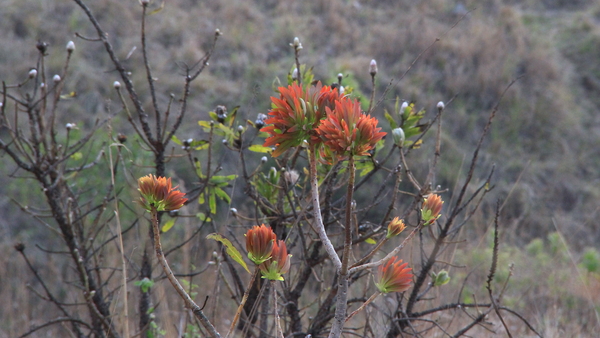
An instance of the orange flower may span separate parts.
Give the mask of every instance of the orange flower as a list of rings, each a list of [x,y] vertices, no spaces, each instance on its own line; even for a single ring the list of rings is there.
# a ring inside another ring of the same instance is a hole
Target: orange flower
[[[442,209],[443,203],[444,203],[439,195],[435,194],[431,194],[426,198],[424,199],[421,211],[421,216],[425,226],[432,224],[436,220],[441,216],[440,213]]]
[[[172,178],[158,177],[151,174],[138,179],[138,189],[141,194],[140,204],[147,210],[150,211],[154,208],[158,211],[169,211],[176,210],[182,207],[187,200],[187,199],[183,197],[186,194],[176,190],[179,187],[172,188],[171,179]]]
[[[340,98],[337,89],[332,89],[328,86],[323,86],[320,82],[315,86],[309,86],[306,90],[296,83],[287,87],[279,87],[278,90],[280,94],[279,98],[271,97],[272,107],[268,118],[263,122],[270,125],[262,128],[261,131],[271,134],[265,141],[264,146],[276,146],[276,149],[271,156],[277,157],[290,148],[301,145],[305,141],[309,141],[313,142],[318,140],[314,134],[314,129],[319,123],[321,119],[325,114],[325,107],[332,106],[334,101]]]
[[[375,283],[381,293],[399,292],[403,292],[409,289],[413,277],[412,268],[407,268],[408,263],[404,263],[400,258],[396,263],[397,257],[392,257],[386,264],[379,266],[377,276],[378,282]]]
[[[272,229],[263,224],[260,226],[254,226],[246,233],[246,247],[249,259],[258,265],[266,261],[271,258],[272,252],[276,238],[276,236]]]
[[[317,128],[317,133],[324,143],[338,160],[343,160],[351,156],[356,156],[369,155],[368,153],[386,133],[380,132],[381,128],[377,128],[378,120],[361,112],[360,104],[355,100],[344,98],[339,100],[335,101],[335,109],[326,108],[327,117],[321,123]],[[326,150],[322,154],[328,155]]]
[[[398,218],[400,217],[395,217],[388,225],[386,238],[391,238],[396,236],[400,234],[406,227],[403,221]]]
[[[270,259],[264,262],[260,265],[261,273],[262,271],[263,278],[271,280],[284,280],[281,275],[287,273],[290,268],[290,259],[291,255],[288,255],[286,246],[284,240],[279,240],[278,242],[273,244],[272,253]]]

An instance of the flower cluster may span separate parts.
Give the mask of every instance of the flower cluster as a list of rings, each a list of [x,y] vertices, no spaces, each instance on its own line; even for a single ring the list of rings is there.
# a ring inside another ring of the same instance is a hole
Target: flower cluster
[[[246,247],[249,259],[258,265],[264,278],[271,280],[283,280],[282,274],[288,273],[290,266],[290,259],[291,255],[288,254],[285,242],[281,240],[277,241],[276,236],[272,229],[263,224],[260,226],[254,226],[246,233]]]
[[[327,147],[335,156],[337,160],[344,160],[351,156],[356,156],[369,155],[368,151],[374,148],[377,142],[383,138],[386,132],[380,132],[381,128],[377,128],[378,120],[371,116],[367,115],[361,111],[360,103],[355,100],[345,98],[335,102],[334,110],[326,106],[327,118],[323,120],[316,130],[319,136]]]
[[[139,202],[146,210],[151,211],[154,209],[156,211],[172,211],[181,208],[187,200],[187,199],[183,197],[185,194],[177,190],[178,186],[172,188],[171,179],[172,178],[158,177],[151,174],[138,179],[138,189],[141,193],[141,197]]]
[[[375,283],[381,293],[403,292],[409,289],[413,277],[412,268],[407,268],[408,263],[403,263],[403,261],[397,257],[392,257],[386,264],[379,266],[377,276],[377,282]]]
[[[299,146],[305,141],[315,141],[314,129],[325,115],[325,108],[333,106],[334,102],[340,98],[338,91],[328,86],[323,86],[320,82],[314,86],[310,86],[305,89],[298,84],[294,83],[287,87],[279,87],[280,98],[271,97],[272,104],[272,108],[269,113],[269,118],[263,121],[268,125],[260,130],[270,134],[263,145],[267,147],[276,146],[276,150],[271,154],[275,157],[279,156],[289,148]]]
[[[268,125],[260,130],[271,135],[265,140],[264,147],[276,146],[272,156],[277,157],[290,148],[298,146],[306,141],[316,146],[325,145],[321,150],[321,158],[328,162],[332,159],[343,160],[351,156],[356,156],[366,155],[386,133],[380,132],[381,128],[377,128],[377,119],[362,112],[359,102],[339,94],[338,89],[323,85],[319,82],[315,85],[304,88],[295,83],[287,87],[279,87],[280,98],[271,97],[272,107],[268,118],[263,122]]]

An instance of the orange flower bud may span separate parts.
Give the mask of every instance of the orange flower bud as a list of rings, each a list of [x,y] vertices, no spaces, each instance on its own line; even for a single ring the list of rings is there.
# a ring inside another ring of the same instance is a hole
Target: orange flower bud
[[[158,211],[169,211],[176,210],[182,207],[187,200],[187,199],[183,197],[186,194],[176,190],[179,187],[172,188],[171,179],[172,178],[158,177],[151,174],[138,179],[138,189],[142,196],[139,203],[147,210],[150,211],[154,208]]]
[[[391,238],[396,236],[400,234],[406,227],[403,221],[404,220],[399,219],[399,217],[395,217],[388,225],[386,238]]]
[[[431,194],[426,198],[424,199],[421,211],[421,216],[425,226],[432,224],[436,220],[440,217],[440,213],[442,209],[443,203],[444,203],[439,195],[435,194]]]
[[[397,257],[392,257],[386,264],[379,266],[377,276],[377,282],[375,283],[381,293],[399,292],[403,292],[410,288],[413,276],[411,272],[413,268],[407,268],[408,263],[404,263],[400,258],[396,263]]]
[[[271,256],[276,236],[272,229],[263,224],[260,226],[254,226],[246,233],[246,247],[249,259],[258,265],[268,260]]]
[[[272,253],[270,259],[262,263],[260,266],[261,271],[263,275],[263,278],[271,280],[284,280],[281,275],[287,273],[290,268],[290,259],[291,255],[288,255],[286,246],[284,240],[280,240],[273,244]]]

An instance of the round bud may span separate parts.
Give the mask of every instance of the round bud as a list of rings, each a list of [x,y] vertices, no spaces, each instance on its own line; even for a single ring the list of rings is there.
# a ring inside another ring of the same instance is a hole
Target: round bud
[[[189,150],[190,146],[193,141],[193,139],[191,138],[187,140],[184,140],[182,143],[182,149],[185,150]]]
[[[113,87],[118,90],[119,88],[120,90],[121,85],[119,81],[115,81],[114,80]]]
[[[437,103],[437,108],[438,110],[442,110],[446,107],[445,106],[444,102],[441,101]]]
[[[36,77],[37,75],[37,70],[35,69],[31,69],[28,74],[29,78],[31,78],[31,79]]]
[[[67,52],[71,53],[72,52],[75,50],[75,45],[73,41],[69,41],[66,46],[66,48]]]
[[[261,158],[261,163],[266,163],[268,159],[266,158],[268,157],[264,156],[262,157]]]
[[[292,73],[292,80],[297,80],[298,78],[298,69],[296,68],[295,67]]]
[[[377,63],[375,59],[372,59],[370,62],[369,68],[369,72],[371,76],[375,76],[377,74],[378,70]]]
[[[300,46],[301,46],[301,45],[300,41],[298,37],[295,37],[293,41],[293,47],[297,47],[296,48]]]
[[[147,6],[149,4],[149,0],[141,0],[141,4],[144,6]]]
[[[73,129],[74,128],[74,124],[71,123],[67,123],[65,126],[66,129],[69,130]]]
[[[223,34],[222,33],[218,27],[216,30],[215,28],[215,34],[219,36]]]
[[[122,144],[126,142],[127,140],[127,136],[121,133],[120,132],[117,136],[117,140]]]
[[[222,142],[223,145],[228,145],[228,141],[225,139],[223,139]]]
[[[48,43],[40,41],[39,40],[36,44],[36,48],[37,48],[39,52],[45,55],[48,47],[49,46]]]
[[[401,106],[400,111],[399,113],[401,114],[405,114],[404,113],[407,107],[409,106],[407,102],[403,102]]]
[[[240,133],[244,131],[244,129],[242,125],[239,125],[237,129]]]
[[[61,81],[61,77],[60,76],[56,74],[56,75],[53,76],[53,82],[56,83],[60,82]]]
[[[43,89],[45,88],[45,83],[41,82],[43,83],[40,83],[40,88]]]
[[[260,113],[257,115],[257,119],[255,121],[255,127],[260,130],[262,128],[265,126],[265,122],[264,122],[268,117],[266,114]]]
[[[224,123],[224,122],[227,117],[227,110],[226,106],[222,105],[217,105],[215,109],[215,110],[217,117],[217,121],[220,123]]]
[[[402,147],[403,143],[405,139],[405,134],[402,128],[396,128],[392,130],[392,134],[395,146]]]
[[[234,215],[238,214],[237,213],[237,209],[235,208],[230,208],[230,212]]]

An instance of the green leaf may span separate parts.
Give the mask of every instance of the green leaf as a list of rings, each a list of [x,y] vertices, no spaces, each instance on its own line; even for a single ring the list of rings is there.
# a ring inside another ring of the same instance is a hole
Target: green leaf
[[[209,129],[211,128],[210,122],[208,121],[198,121],[198,124],[202,127]],[[216,114],[215,117],[216,119]]]
[[[214,191],[212,191],[209,195],[209,207],[212,215],[216,214],[216,196]]]
[[[177,218],[172,218],[163,225],[161,230],[162,230],[163,233],[165,233],[172,228],[175,223],[176,219]]]
[[[356,169],[361,171],[359,175],[359,177],[362,177],[366,175],[374,169],[374,165],[372,161],[370,160],[368,160],[363,163],[359,164],[357,164]]]
[[[209,181],[212,184],[226,183],[233,180],[237,178],[237,175],[233,174],[234,175],[221,176],[215,175],[217,176],[212,176]]]
[[[173,142],[179,145],[182,145],[182,143],[174,134],[171,139]]]
[[[253,152],[262,153],[268,153],[272,151],[272,149],[271,147],[267,147],[260,145],[252,145],[247,149]]]
[[[373,238],[369,238],[365,240],[366,243],[374,245],[377,243]]]
[[[217,196],[228,203],[228,205],[231,201],[230,197],[229,196],[226,192],[219,188],[215,188],[214,191]]]
[[[190,143],[191,148],[192,147],[198,147],[209,144],[207,140],[195,140]]]
[[[154,284],[154,282],[146,277],[141,280],[134,282],[135,287],[136,286],[139,286],[143,293],[147,293],[150,287],[151,288]]]
[[[395,129],[397,128],[397,124],[393,117],[386,111],[385,111],[384,115],[390,125],[391,129]]]
[[[204,222],[210,222],[211,220],[211,218],[204,214],[205,213],[200,212],[196,214],[196,217],[200,220]]]
[[[199,178],[203,179],[204,178],[204,174],[202,173],[202,169],[200,161],[199,162],[198,158],[194,158],[194,163],[196,174]],[[203,202],[199,203],[202,204]]]
[[[75,160],[79,160],[82,159],[83,156],[81,152],[77,152],[72,155],[71,154],[71,159]]]
[[[208,148],[209,147],[209,143],[207,142],[208,143],[203,143],[203,144],[195,148],[195,150],[203,150]]]
[[[227,118],[225,119],[225,123],[230,127],[233,125],[237,112],[240,107],[241,106],[236,106],[230,111],[229,112]]]
[[[217,241],[222,243],[226,248],[226,253],[233,259],[237,262],[249,273],[251,273],[243,259],[242,255],[240,253],[233,245],[229,240],[217,233],[212,233],[214,234],[210,234],[205,238],[209,239],[213,239]]]

